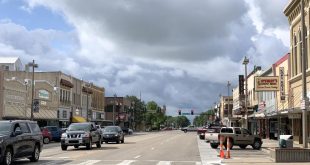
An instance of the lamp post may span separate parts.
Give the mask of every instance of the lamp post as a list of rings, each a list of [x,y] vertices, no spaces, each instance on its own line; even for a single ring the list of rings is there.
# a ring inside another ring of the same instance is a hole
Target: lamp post
[[[230,116],[230,94],[229,90],[230,90],[231,83],[228,81],[227,85],[228,91],[228,107],[227,105],[228,109],[227,107],[228,111],[227,110],[228,113],[228,122],[230,122],[229,118]],[[229,125],[230,125],[230,124],[229,123]]]
[[[33,59],[32,63],[28,63],[28,66],[31,67],[32,67],[32,86],[31,101],[31,120],[33,120],[34,116],[33,117],[34,109],[34,68],[38,68],[38,63],[37,65]]]
[[[307,89],[306,70],[307,59],[306,46],[306,42],[305,38],[306,32],[304,14],[304,0],[301,0],[301,21],[302,27],[301,25],[302,41],[302,48],[301,46],[302,52],[301,51],[302,55],[302,97],[304,105],[304,106],[301,107],[302,111],[302,132],[303,138],[302,136],[303,144],[303,148],[308,148],[308,142],[307,119],[307,108],[309,100],[308,101],[307,93]]]
[[[247,101],[248,90],[247,87],[248,89],[247,85],[248,87],[247,80],[247,64],[249,63],[249,59],[245,56],[243,61],[243,65],[245,65],[245,128],[248,128],[248,116]]]

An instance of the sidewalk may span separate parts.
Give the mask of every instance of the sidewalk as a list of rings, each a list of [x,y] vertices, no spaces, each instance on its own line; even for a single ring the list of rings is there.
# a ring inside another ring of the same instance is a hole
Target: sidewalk
[[[262,150],[263,151],[269,153],[271,152],[269,151],[274,151],[276,147],[277,148],[279,147],[279,143],[278,140],[263,139]],[[296,142],[294,142],[293,147],[296,148],[296,147],[298,148],[302,148],[302,144],[300,144]]]

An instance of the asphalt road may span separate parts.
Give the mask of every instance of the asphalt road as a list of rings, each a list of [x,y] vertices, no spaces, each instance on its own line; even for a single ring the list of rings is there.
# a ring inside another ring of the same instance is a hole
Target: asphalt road
[[[261,150],[254,150],[250,147],[244,150],[235,145],[231,153],[231,159],[221,159],[218,157],[219,153],[219,149],[212,149],[209,144],[204,141],[199,139],[196,132],[183,133],[182,131],[177,130],[173,131],[144,133],[137,133],[133,135],[125,136],[125,144],[120,144],[112,143],[106,144],[104,143],[101,148],[97,148],[94,144],[92,150],[88,150],[84,147],[80,147],[79,149],[74,149],[74,147],[68,147],[68,151],[62,151],[59,143],[53,143],[45,145],[42,153],[39,162],[33,163],[26,159],[16,161],[15,164],[20,165],[64,165],[62,164],[71,165],[217,165],[224,164],[228,165],[241,164],[274,164],[272,160],[270,160],[269,154]]]
[[[59,143],[52,143],[44,146],[44,149],[41,155],[39,162],[31,163],[27,160],[19,160],[14,164],[23,165],[34,164],[51,165],[55,164],[86,165],[99,165],[103,164],[116,165],[128,165],[126,164],[135,165],[167,165],[171,164],[176,165],[201,165],[201,160],[198,146],[196,133],[185,133],[176,130],[176,131],[159,132],[149,133],[142,133],[131,136],[125,136],[125,144],[119,144],[111,143],[102,145],[102,148],[97,148],[94,144],[92,150],[86,150],[85,147],[80,147],[79,150],[69,146],[67,151],[62,151],[60,147]]]

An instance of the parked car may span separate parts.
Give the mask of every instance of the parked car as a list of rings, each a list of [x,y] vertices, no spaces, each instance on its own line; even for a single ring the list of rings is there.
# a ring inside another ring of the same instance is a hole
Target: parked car
[[[55,126],[47,126],[43,127],[46,128],[51,132],[52,136],[52,140],[54,141],[58,141],[59,142],[61,137],[62,131],[59,127]]]
[[[220,126],[214,126],[209,128],[208,128],[206,132],[205,133],[205,141],[209,143],[210,143],[211,148],[217,149],[216,148],[218,147],[219,143],[219,135],[221,128]]]
[[[48,144],[52,139],[52,135],[50,131],[46,128],[41,128],[41,130],[43,138],[43,142],[44,144]]]
[[[207,129],[206,127],[201,127],[197,128],[197,136],[198,134],[200,139],[205,139],[205,133]]]
[[[101,148],[102,139],[101,136],[100,132],[93,123],[89,122],[84,122],[86,123],[74,123],[70,124],[70,125],[66,131],[66,132],[61,135],[61,149],[63,150],[67,150],[67,147],[70,146],[74,146],[74,148],[79,148],[79,146],[86,146],[87,149],[91,149],[93,144],[96,144],[97,148]]]
[[[107,143],[109,142],[124,143],[124,133],[121,128],[122,127],[116,126],[108,126],[104,128],[103,133],[103,142]]]
[[[28,158],[32,162],[38,162],[43,146],[43,138],[42,133],[37,123],[33,121],[23,120],[9,120],[7,121],[0,121],[0,164],[5,165],[11,165],[15,159],[24,158]]]
[[[261,138],[257,135],[252,135],[249,130],[245,129],[246,128],[234,127],[222,127],[218,138],[219,138],[222,136],[224,138],[224,142],[223,144],[226,149],[227,147],[227,138],[229,138],[231,143],[230,148],[231,148],[235,145],[239,146],[241,149],[245,149],[248,145],[251,145],[253,149],[255,149],[257,150],[261,148],[262,144],[263,143]],[[219,143],[220,142],[216,143],[219,144]]]

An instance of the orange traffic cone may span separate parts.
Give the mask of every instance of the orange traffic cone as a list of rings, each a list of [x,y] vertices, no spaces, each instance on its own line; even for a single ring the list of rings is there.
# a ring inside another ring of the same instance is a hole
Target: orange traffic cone
[[[230,140],[231,139],[227,138],[227,154],[226,159],[230,159],[230,146],[231,148]]]
[[[223,150],[223,138],[221,135],[220,140],[220,158],[225,158],[225,154]]]

